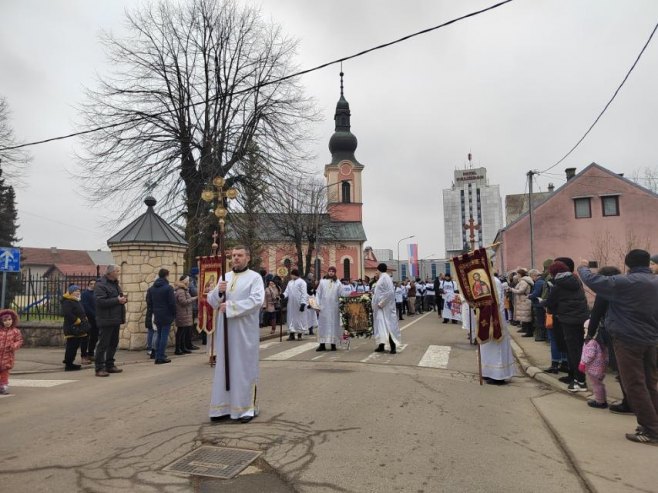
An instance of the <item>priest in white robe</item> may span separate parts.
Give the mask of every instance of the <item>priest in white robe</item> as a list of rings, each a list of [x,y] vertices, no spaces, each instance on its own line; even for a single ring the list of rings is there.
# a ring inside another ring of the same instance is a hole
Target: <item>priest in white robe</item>
[[[456,282],[452,280],[450,275],[446,273],[444,280],[440,283],[440,287],[444,301],[444,306],[442,311],[443,323],[447,323],[450,321],[455,324],[461,322],[462,318],[461,313],[461,304],[458,295],[458,287]]]
[[[378,346],[374,352],[383,352],[385,348],[385,343],[389,341],[391,354],[396,354],[396,345],[400,344],[401,336],[396,310],[395,297],[395,290],[393,282],[387,272],[387,265],[384,263],[380,263],[377,268],[379,272],[379,278],[375,286],[371,302],[373,315],[373,330],[375,339]]]
[[[492,337],[489,342],[480,345],[482,372],[483,377],[488,384],[497,385],[503,385],[509,382],[512,377],[517,375],[516,367],[510,341],[510,336],[505,323],[504,312],[504,306],[502,302],[504,298],[502,283],[497,277],[492,276],[494,282],[499,305],[499,315],[501,322],[502,337],[499,341],[495,341]]]
[[[322,279],[317,289],[316,296],[319,308],[318,321],[318,339],[319,345],[316,351],[326,351],[326,344],[331,344],[331,351],[336,351],[337,345],[341,338],[342,334],[342,330],[339,306],[339,302],[341,291],[341,284],[337,279],[335,267],[329,267],[326,279]]]
[[[287,285],[284,295],[287,300],[287,324],[289,337],[288,340],[295,340],[295,334],[297,334],[297,338],[301,339],[303,334],[308,334],[308,317],[305,311],[308,304],[307,283],[299,277],[299,271],[293,268],[290,273],[291,278]]]
[[[217,360],[212,388],[209,416],[212,422],[230,418],[246,424],[258,414],[256,399],[256,388],[259,375],[259,345],[260,341],[259,312],[264,300],[264,290],[262,278],[257,272],[248,269],[249,253],[245,247],[236,247],[231,251],[233,270],[226,273],[225,282],[220,280],[217,285],[208,295],[208,302],[217,311],[215,339],[215,349]],[[226,390],[224,334],[228,328],[228,343],[230,390]],[[224,327],[223,312],[227,317],[227,327]]]

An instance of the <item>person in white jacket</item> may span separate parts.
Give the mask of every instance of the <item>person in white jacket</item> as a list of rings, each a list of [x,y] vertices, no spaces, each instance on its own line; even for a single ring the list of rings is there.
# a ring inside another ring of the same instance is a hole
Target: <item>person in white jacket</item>
[[[305,312],[308,302],[307,283],[299,277],[299,271],[293,268],[290,273],[291,278],[287,285],[284,295],[287,300],[287,323],[289,336],[288,340],[295,340],[295,334],[297,334],[297,339],[301,339],[303,334],[308,334],[308,318]]]

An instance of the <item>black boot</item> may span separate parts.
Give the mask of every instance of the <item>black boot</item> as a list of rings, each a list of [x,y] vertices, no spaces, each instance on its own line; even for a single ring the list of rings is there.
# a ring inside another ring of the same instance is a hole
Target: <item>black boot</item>
[[[302,333],[298,333],[297,335],[297,339],[300,340],[302,340]]]
[[[337,351],[337,349],[336,344],[331,344],[331,351]]]
[[[383,344],[379,344],[377,348],[373,351],[376,352],[384,352],[385,348],[385,344],[381,343]]]
[[[326,351],[326,347],[325,343],[320,343],[317,349],[316,350],[317,352]]]
[[[309,327],[309,335],[314,335],[313,328],[312,326],[310,329]]]
[[[552,366],[544,370],[547,373],[558,374],[559,372],[559,368],[558,370],[559,364],[560,363],[556,361],[552,361],[551,365]]]
[[[396,349],[396,345],[393,340],[391,336],[389,335],[390,352],[390,354],[395,354],[397,353]]]
[[[288,341],[289,339],[289,341],[293,341],[295,340],[295,336],[294,333],[289,333]]]
[[[560,372],[565,373],[569,373],[569,367],[567,362],[562,361],[559,365],[558,370]]]
[[[183,354],[182,349],[182,344],[184,333],[183,335],[184,330],[183,328],[177,327],[175,333],[175,349],[174,354],[177,355],[181,355]]]

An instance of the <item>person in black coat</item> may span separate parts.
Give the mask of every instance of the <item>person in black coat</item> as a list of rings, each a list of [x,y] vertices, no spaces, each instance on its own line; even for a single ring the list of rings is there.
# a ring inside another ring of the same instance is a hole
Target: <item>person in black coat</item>
[[[168,342],[170,330],[176,315],[176,303],[174,289],[169,283],[168,279],[169,273],[168,269],[161,268],[158,273],[158,277],[153,284],[147,291],[146,299],[147,305],[147,313],[153,314],[153,321],[157,328],[157,345],[155,357],[155,364],[162,364],[172,362],[167,358],[165,353]]]
[[[62,310],[64,319],[63,326],[64,335],[66,340],[64,361],[65,367],[65,371],[73,371],[82,369],[80,365],[74,363],[78,349],[82,346],[83,350],[81,355],[83,360],[87,360],[86,344],[88,333],[88,324],[86,316],[80,300],[81,295],[79,286],[73,284],[68,287],[67,291],[62,298]]]
[[[566,344],[569,367],[569,382],[568,390],[572,392],[587,392],[586,376],[578,369],[584,341],[584,333],[583,324],[589,317],[589,310],[582,283],[570,270],[568,266],[562,261],[555,261],[548,269],[554,280],[552,288],[548,297],[543,303],[559,322]]]
[[[83,354],[87,354],[87,360],[83,359],[83,363],[90,363],[94,356],[95,349],[98,339],[98,329],[96,321],[96,302],[94,292],[96,281],[95,279],[88,281],[87,289],[83,290],[81,294],[81,303],[89,324],[88,331],[88,338],[86,341],[86,347],[82,347]]]
[[[96,377],[106,377],[113,373],[121,373],[123,370],[116,367],[114,357],[118,346],[120,325],[125,323],[125,306],[127,298],[122,291],[118,281],[120,273],[120,267],[116,265],[107,265],[106,274],[95,284],[94,291],[96,302],[96,320],[99,332],[98,341],[95,353],[95,359]]]

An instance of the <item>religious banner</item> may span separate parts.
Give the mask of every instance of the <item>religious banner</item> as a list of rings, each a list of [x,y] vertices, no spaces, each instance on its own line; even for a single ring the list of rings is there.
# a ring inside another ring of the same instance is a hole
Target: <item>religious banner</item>
[[[199,290],[198,299],[198,327],[199,331],[204,331],[209,334],[213,333],[216,327],[214,320],[214,310],[207,300],[208,293],[214,289],[221,275],[221,258],[218,256],[204,256],[199,258],[199,282],[198,286]]]
[[[414,279],[419,276],[418,248],[418,244],[414,243],[415,244],[408,244],[408,276],[410,279]]]
[[[497,341],[502,338],[502,331],[497,298],[495,286],[492,277],[489,258],[485,248],[480,248],[474,251],[452,258],[457,280],[460,286],[460,291],[468,303],[475,309],[477,316],[477,339],[480,344],[489,342],[491,338]]]

